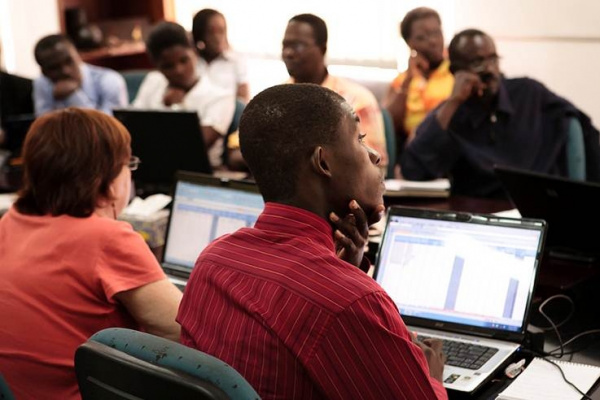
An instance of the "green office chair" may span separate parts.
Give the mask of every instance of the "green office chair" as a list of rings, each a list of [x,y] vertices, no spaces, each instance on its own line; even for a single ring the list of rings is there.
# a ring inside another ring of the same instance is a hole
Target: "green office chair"
[[[381,108],[383,118],[387,152],[388,152],[388,159],[389,163],[387,168],[386,177],[389,178],[394,178],[394,169],[396,162],[397,149],[396,136],[393,121],[387,109]]]
[[[569,178],[573,180],[584,181],[586,180],[586,162],[585,147],[582,127],[579,121],[576,117],[570,117],[568,121],[568,135],[566,147],[567,159],[567,169]]]
[[[227,146],[228,140],[230,135],[238,130],[241,116],[245,107],[245,103],[238,99],[236,99],[234,114],[230,125],[228,129],[224,138],[224,145],[222,157],[223,165],[228,165],[228,150]]]
[[[120,72],[125,80],[128,93],[128,99],[130,105],[135,98],[144,79],[149,71],[141,69],[143,70],[129,70]]]
[[[7,383],[3,377],[1,373],[0,375],[0,399],[3,400],[15,400],[15,398]]]
[[[219,399],[252,400],[260,399],[259,395],[243,377],[229,365],[218,359],[202,352],[169,340],[145,333],[123,328],[108,328],[97,333],[78,348],[75,354],[75,370],[81,394],[83,400],[93,400],[108,399],[112,400],[140,398],[148,400],[171,399]]]

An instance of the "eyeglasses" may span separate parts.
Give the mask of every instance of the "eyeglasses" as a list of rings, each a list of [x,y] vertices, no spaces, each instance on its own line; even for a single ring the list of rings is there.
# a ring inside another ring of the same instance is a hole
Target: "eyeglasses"
[[[485,57],[480,57],[473,60],[465,64],[468,69],[475,73],[483,72],[489,64],[497,64],[500,58],[500,56],[496,54],[492,54]]]
[[[290,49],[294,51],[296,53],[301,53],[308,49],[309,47],[316,46],[316,43],[310,43],[299,41],[284,41],[282,45],[282,51],[285,51],[286,49]]]
[[[141,159],[136,156],[131,156],[129,161],[127,165],[130,170],[133,171],[137,170],[139,166],[140,163],[141,165]]]

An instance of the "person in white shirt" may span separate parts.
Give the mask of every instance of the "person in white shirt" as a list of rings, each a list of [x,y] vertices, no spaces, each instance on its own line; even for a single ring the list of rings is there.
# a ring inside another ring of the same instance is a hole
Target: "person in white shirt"
[[[197,69],[197,58],[187,33],[183,27],[173,22],[161,22],[154,27],[149,34],[146,43],[148,54],[158,70],[150,72],[145,78],[133,103],[133,107],[141,109],[168,109],[192,111],[196,111],[200,118],[203,136],[211,165],[218,168],[222,165],[223,145],[223,138],[228,129],[233,117],[235,106],[235,96],[227,90],[212,82],[209,77],[200,75]]]
[[[192,35],[199,55],[198,66],[201,76],[209,76],[213,82],[232,91],[242,102],[247,103],[250,99],[247,71],[246,60],[238,53],[231,50],[228,42],[226,21],[222,13],[209,8],[198,11],[193,19]]]

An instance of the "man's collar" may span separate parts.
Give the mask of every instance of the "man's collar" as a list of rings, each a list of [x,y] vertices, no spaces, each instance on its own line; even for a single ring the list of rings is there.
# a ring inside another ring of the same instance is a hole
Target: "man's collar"
[[[263,211],[256,222],[255,227],[260,229],[275,230],[282,233],[304,237],[312,240],[317,243],[321,243],[333,251],[335,251],[335,247],[333,239],[333,230],[329,222],[316,214],[307,210],[289,205],[271,202],[267,202]]]

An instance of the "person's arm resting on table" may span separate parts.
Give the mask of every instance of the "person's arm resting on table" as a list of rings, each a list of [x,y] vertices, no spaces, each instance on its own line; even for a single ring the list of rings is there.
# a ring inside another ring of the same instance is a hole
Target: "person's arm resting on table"
[[[411,336],[400,317],[396,307],[385,293],[380,292],[370,294],[360,299],[336,316],[308,365],[308,369],[314,379],[319,385],[325,397],[333,399],[348,399],[352,398],[371,399],[447,399],[447,393],[442,384],[443,356],[440,352],[427,352],[431,359],[427,360],[423,350],[413,342]]]

